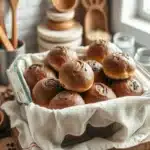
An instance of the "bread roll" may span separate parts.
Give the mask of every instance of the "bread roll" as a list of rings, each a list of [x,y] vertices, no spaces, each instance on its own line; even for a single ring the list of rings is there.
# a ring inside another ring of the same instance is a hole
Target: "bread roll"
[[[51,50],[50,51],[46,58],[47,63],[53,68],[57,71],[59,71],[63,64],[67,63],[68,62],[73,60],[77,60],[78,58],[78,57],[75,51],[73,51],[66,47],[60,46],[58,46],[56,47]]]
[[[107,100],[116,98],[116,96],[114,92],[107,86],[101,83],[94,83],[92,87],[87,91],[84,93],[83,99],[84,99],[86,104],[90,103],[94,103]]]
[[[109,55],[109,56],[105,58],[103,64],[103,68],[104,72],[109,78],[118,80],[119,79],[127,79],[133,76],[134,76],[136,68],[136,66],[134,60],[128,55],[120,52],[116,52]]]
[[[88,59],[95,60],[101,63],[102,63],[105,57],[111,52],[108,46],[108,42],[103,40],[98,40],[94,42],[93,42],[89,47],[87,51],[87,55]]]
[[[94,60],[87,60],[86,62],[89,64],[92,69],[94,73],[94,82],[100,82],[106,84],[107,78],[104,73],[103,70],[103,66],[98,62]]]
[[[42,80],[37,83],[33,89],[33,92],[32,92],[34,100],[34,103],[38,104],[42,106],[48,106],[51,99],[56,96],[59,92],[63,90],[63,89],[58,79],[52,78],[46,78]]]
[[[85,104],[84,100],[82,98],[78,93],[70,91],[63,91],[61,92],[54,97],[50,102],[49,107],[51,109],[61,109],[69,107],[78,105],[82,105]]]
[[[65,89],[78,92],[84,92],[88,90],[92,85],[94,81],[94,73],[91,67],[85,62],[80,60],[76,60],[76,61],[69,62],[63,65],[60,70],[59,75],[59,79],[62,85],[63,84],[65,88]]]
[[[44,78],[48,77],[55,78],[56,78],[56,76],[52,69],[49,68],[41,64],[34,64],[32,65],[26,69],[24,73],[24,77],[30,89],[32,90],[36,83]]]
[[[143,93],[144,92],[142,84],[137,80],[133,78],[131,79],[124,80],[114,81],[112,84],[112,88],[115,93],[117,97],[130,96],[141,96]]]

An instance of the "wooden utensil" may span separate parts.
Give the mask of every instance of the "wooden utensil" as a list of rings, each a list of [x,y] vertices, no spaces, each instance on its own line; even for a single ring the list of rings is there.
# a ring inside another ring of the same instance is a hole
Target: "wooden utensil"
[[[6,30],[4,20],[4,6],[5,8],[4,4],[4,0],[0,0],[0,24],[5,32],[6,34]]]
[[[15,50],[18,46],[18,41],[17,36],[18,38],[17,24],[17,9],[19,0],[9,0],[11,6],[12,12],[12,43]]]
[[[85,35],[86,41],[88,41],[89,44],[94,38],[92,37],[93,35],[98,36],[94,34],[96,33],[91,33],[96,31],[99,32],[100,36],[104,36],[101,38],[105,38],[104,37],[109,39],[109,34],[108,23],[108,19],[105,9],[104,9],[106,4],[106,0],[94,0],[96,1],[90,0],[82,0],[82,3],[85,8],[87,11],[84,22]],[[102,35],[101,33],[102,31]]]
[[[79,1],[80,0],[52,0],[52,3],[57,10],[57,11],[62,12],[70,11],[71,10],[75,9],[75,8],[77,5]]]
[[[14,49],[11,43],[5,33],[1,25],[0,26],[0,39],[2,43],[7,51],[13,51]]]

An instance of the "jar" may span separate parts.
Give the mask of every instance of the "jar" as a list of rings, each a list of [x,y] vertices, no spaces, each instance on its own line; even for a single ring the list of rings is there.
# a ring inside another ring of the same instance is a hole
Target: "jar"
[[[134,59],[138,62],[146,69],[150,72],[150,49],[143,47],[138,49],[136,54],[135,55]]]
[[[118,32],[120,33],[116,33],[113,38],[114,45],[115,43],[117,47],[118,46],[123,52],[128,54],[132,57],[134,57],[135,51],[135,37],[127,34],[126,33]]]
[[[20,55],[25,54],[25,43],[22,41],[18,40],[18,48],[15,50],[10,52],[5,50],[0,44],[0,84],[4,85],[8,85],[9,83],[8,78],[6,72],[9,67],[13,61],[14,61],[16,57]]]

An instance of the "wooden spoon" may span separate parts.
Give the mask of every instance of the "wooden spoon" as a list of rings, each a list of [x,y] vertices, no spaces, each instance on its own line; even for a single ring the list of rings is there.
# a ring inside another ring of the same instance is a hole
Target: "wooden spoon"
[[[4,20],[4,6],[5,8],[4,4],[4,0],[0,0],[0,24],[5,32],[6,34],[6,30]]]
[[[82,0],[83,7],[84,6],[87,10],[87,12],[85,18],[85,31],[88,32],[90,30],[96,29],[100,29],[105,31],[108,32],[108,30],[107,19],[108,19],[104,9],[104,5],[106,4],[106,0],[98,0],[94,1],[90,0]]]
[[[2,43],[7,51],[13,51],[14,49],[11,43],[5,33],[1,25],[0,26],[0,39]]]
[[[80,0],[52,0],[52,3],[56,9],[60,12],[64,12],[69,11],[75,9],[75,8],[77,5],[79,1]]]
[[[106,12],[104,8],[105,4],[106,4],[106,0],[82,0],[82,3],[83,5],[87,11],[84,21],[85,36],[86,36],[85,38],[90,41],[90,40],[89,36],[90,38],[91,36],[91,40],[94,39],[91,35],[96,35],[92,33],[96,32],[95,33],[97,32],[94,31],[98,31],[100,33],[102,31],[102,38],[107,39],[109,40],[110,39],[108,27],[108,18],[106,14]],[[105,38],[104,38],[103,36],[105,36]]]
[[[93,9],[90,9],[87,13],[85,17],[85,31],[88,32],[92,30],[95,30],[100,29],[104,31],[108,32],[107,22],[107,18],[105,13],[101,11],[97,8]]]
[[[11,6],[12,12],[12,43],[15,50],[18,46],[18,41],[17,36],[18,38],[17,24],[17,8],[19,0],[9,0]]]

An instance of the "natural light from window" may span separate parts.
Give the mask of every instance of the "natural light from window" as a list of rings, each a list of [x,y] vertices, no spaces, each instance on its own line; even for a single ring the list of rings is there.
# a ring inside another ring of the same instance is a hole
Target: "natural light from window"
[[[121,32],[119,31],[125,32],[131,34],[136,37],[136,42],[140,44],[140,45],[144,45],[150,48],[150,0],[113,0],[112,18],[113,22],[112,20],[113,31],[116,32]]]
[[[146,13],[150,14],[150,0],[143,0],[143,11]]]

